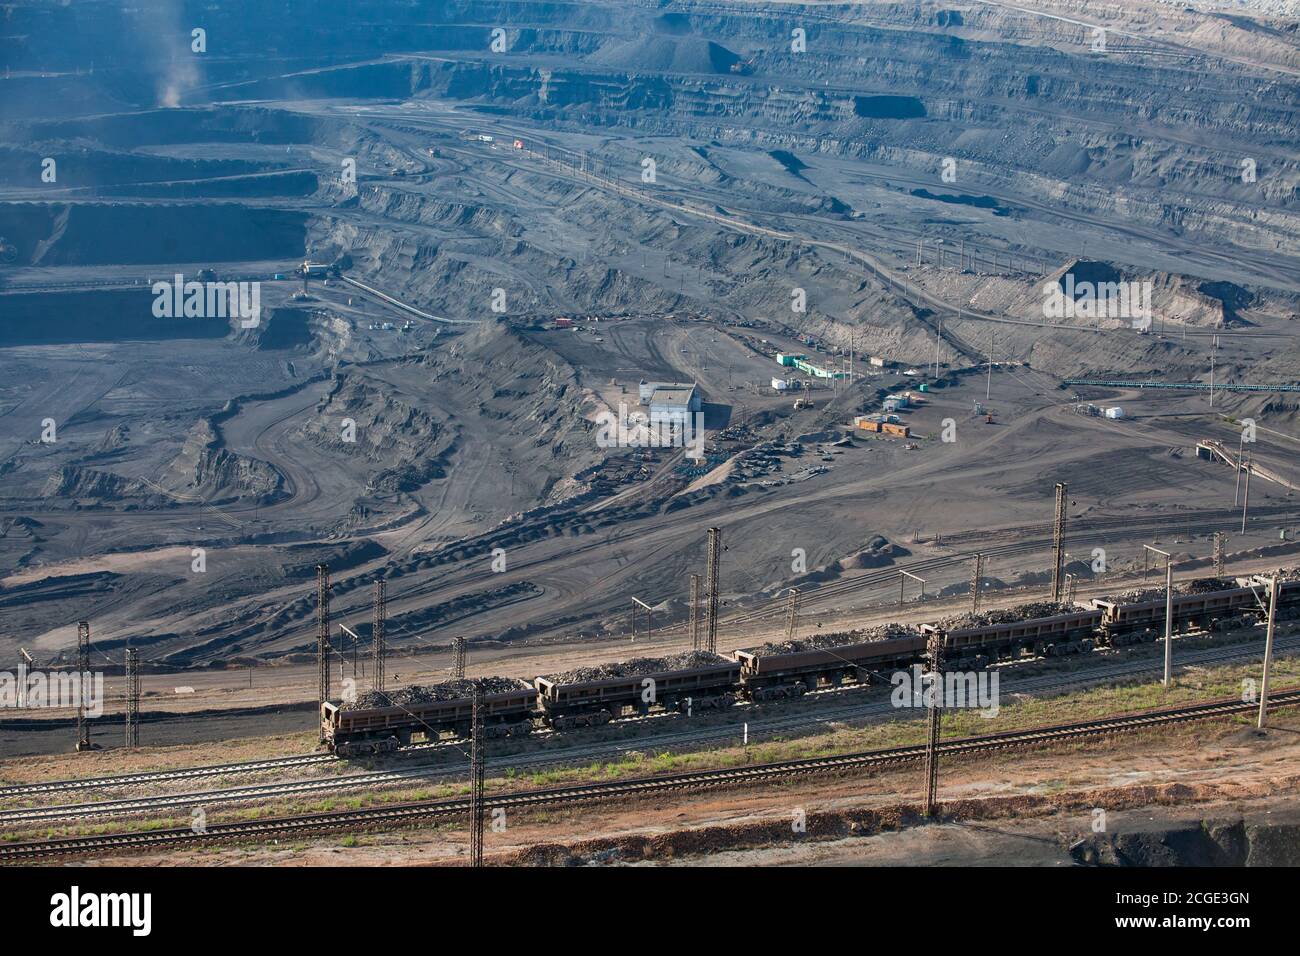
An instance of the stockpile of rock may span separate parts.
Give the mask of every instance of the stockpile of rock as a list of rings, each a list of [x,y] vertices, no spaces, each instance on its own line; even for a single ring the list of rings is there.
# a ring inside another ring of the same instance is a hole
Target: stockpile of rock
[[[866,643],[915,636],[918,632],[914,626],[895,623],[891,623],[870,628],[816,635],[786,641],[766,643],[749,651],[759,656],[767,656],[797,653],[812,650],[831,648],[853,644]]]
[[[616,678],[635,677],[707,666],[727,662],[723,656],[703,651],[691,651],[662,658],[638,658],[627,661],[604,664],[593,667],[581,667],[555,675],[548,675],[546,679],[559,684],[580,683]]]
[[[1234,588],[1237,586],[1235,580],[1223,579],[1212,577],[1195,579],[1176,585],[1176,590],[1180,593],[1193,594],[1210,593],[1216,591]]]
[[[1175,583],[1173,590],[1175,594],[1202,594],[1237,587],[1234,580],[1211,578],[1194,579],[1189,581]],[[1118,603],[1142,603],[1165,598],[1165,590],[1162,586],[1151,588],[1140,588],[1122,592],[1110,599]]]
[[[942,620],[937,626],[944,630],[954,630],[984,627],[1001,624],[1014,623],[1025,620],[1054,616],[1078,610],[1072,603],[1043,601],[1026,603],[1009,608],[975,612],[969,612]]]
[[[359,695],[355,701],[343,705],[343,710],[361,710],[396,706],[407,707],[461,698],[473,698],[475,683],[482,684],[485,695],[529,688],[530,684],[520,679],[494,676],[476,679],[460,679],[429,685],[412,685],[387,692],[371,691]]]

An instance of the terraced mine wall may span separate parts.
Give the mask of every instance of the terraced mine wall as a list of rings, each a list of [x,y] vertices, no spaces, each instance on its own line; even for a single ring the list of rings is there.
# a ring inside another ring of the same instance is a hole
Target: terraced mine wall
[[[251,207],[239,204],[188,205],[20,203],[0,206],[0,231],[17,249],[17,264],[48,266],[180,262],[206,263],[241,260],[298,258],[304,255],[307,215],[297,211]]]
[[[231,330],[228,320],[201,318],[156,318],[152,313],[154,298],[148,287],[133,289],[53,293],[12,294],[4,296],[4,308],[0,315],[0,347],[76,343],[187,339],[218,339],[227,336]]]

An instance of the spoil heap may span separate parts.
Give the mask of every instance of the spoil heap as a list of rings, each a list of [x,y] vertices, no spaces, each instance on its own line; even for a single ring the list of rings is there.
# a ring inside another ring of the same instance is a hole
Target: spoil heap
[[[1069,603],[1044,601],[1046,602],[1031,602],[1004,609],[994,609],[978,612],[969,612],[942,620],[937,625],[940,629],[949,631],[963,629],[984,627],[1058,615],[1078,610],[1076,606]]]
[[[1174,584],[1174,594],[1202,594],[1237,587],[1234,580],[1212,578],[1200,578]],[[1140,588],[1123,592],[1110,599],[1118,603],[1140,603],[1163,599],[1166,590],[1162,587]]]
[[[389,692],[372,691],[359,695],[355,701],[343,703],[343,710],[360,710],[395,706],[408,707],[441,701],[472,697],[476,683],[482,684],[485,695],[525,689],[532,686],[525,681],[514,678],[492,676],[476,679],[460,679],[429,685],[412,685]]]
[[[819,635],[779,642],[766,643],[749,651],[759,656],[765,656],[798,653],[810,650],[833,648],[852,644],[867,643],[899,638],[914,637],[918,632],[914,626],[895,623],[890,623],[870,628]]]
[[[604,664],[593,667],[581,667],[555,675],[548,675],[546,679],[558,684],[580,683],[615,678],[634,677],[701,667],[729,662],[721,655],[700,651],[691,651],[663,658],[640,658],[622,662]]]

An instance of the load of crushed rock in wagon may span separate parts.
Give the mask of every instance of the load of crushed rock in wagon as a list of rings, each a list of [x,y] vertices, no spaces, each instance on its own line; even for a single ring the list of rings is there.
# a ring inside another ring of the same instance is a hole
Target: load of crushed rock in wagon
[[[1174,583],[1174,594],[1203,594],[1237,587],[1235,580],[1210,577]],[[1142,603],[1165,598],[1165,589],[1161,587],[1131,589],[1109,599],[1117,603]]]
[[[1003,609],[991,609],[987,611],[969,612],[942,620],[936,626],[943,630],[954,630],[985,627],[1059,615],[1079,611],[1078,607],[1069,603],[1044,601],[1046,602],[1031,602]]]
[[[472,698],[476,683],[481,684],[486,695],[531,688],[528,682],[514,678],[493,676],[476,679],[460,679],[429,685],[412,685],[387,692],[371,691],[359,695],[355,701],[343,703],[343,710],[361,710],[397,706],[406,707],[462,698]]]
[[[812,650],[825,649],[863,643],[869,643],[898,638],[913,637],[919,632],[913,625],[890,623],[870,628],[816,635],[779,642],[769,642],[749,651],[758,656],[768,656],[797,653]]]
[[[615,678],[634,677],[695,668],[729,662],[724,656],[702,651],[691,651],[662,658],[638,658],[627,661],[604,664],[593,667],[581,667],[555,675],[548,675],[546,679],[558,684],[580,683]]]

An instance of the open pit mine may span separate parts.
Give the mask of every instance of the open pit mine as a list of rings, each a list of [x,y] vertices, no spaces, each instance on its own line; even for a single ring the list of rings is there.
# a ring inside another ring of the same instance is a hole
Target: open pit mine
[[[1300,857],[1300,203],[1300,6],[1288,0],[786,2],[782,0],[350,0],[77,0],[9,0],[0,28],[0,873],[20,873],[42,926],[145,926],[147,909],[101,905],[98,866],[134,866],[165,938],[185,893],[247,893],[223,874],[294,871],[265,890],[316,908],[349,881],[318,867],[364,867],[378,898],[407,899],[406,867],[924,867],[928,883],[885,879],[874,900],[963,891],[934,867],[1033,867],[1097,927],[1241,928],[1270,907],[1242,874]],[[1170,874],[1153,901],[1115,874],[1135,865]],[[1196,894],[1174,894],[1181,867],[1231,867],[1232,885],[1204,870]]]

